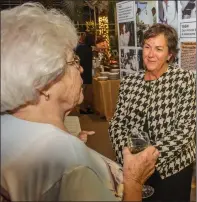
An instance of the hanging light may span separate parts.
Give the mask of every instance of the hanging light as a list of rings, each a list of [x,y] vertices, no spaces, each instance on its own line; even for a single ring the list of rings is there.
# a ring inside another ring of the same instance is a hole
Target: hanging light
[[[109,48],[109,32],[108,17],[106,16],[99,16],[99,20],[98,18],[99,22],[99,35],[101,35],[105,38]]]

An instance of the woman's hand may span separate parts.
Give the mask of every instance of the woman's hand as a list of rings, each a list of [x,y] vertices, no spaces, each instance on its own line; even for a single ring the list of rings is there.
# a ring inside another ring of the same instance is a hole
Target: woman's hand
[[[137,154],[131,154],[128,148],[124,148],[123,153],[123,159],[124,163],[123,168],[123,177],[124,183],[130,184],[128,183],[134,181],[140,184],[141,185],[143,185],[148,178],[152,175],[155,170],[155,164],[159,155],[159,154],[158,150],[154,147],[152,146],[150,146],[143,151]]]
[[[81,131],[78,136],[79,139],[85,143],[87,142],[87,136],[90,135],[96,134],[95,133],[95,131]]]

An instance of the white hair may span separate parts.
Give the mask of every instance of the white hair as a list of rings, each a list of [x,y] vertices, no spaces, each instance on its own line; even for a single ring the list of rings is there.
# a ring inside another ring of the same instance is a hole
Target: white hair
[[[54,9],[48,10],[38,3],[26,3],[11,9],[1,11],[1,112],[15,109],[20,106],[25,104],[30,101],[37,101],[38,97],[38,89],[43,89],[50,82],[56,79],[58,75],[64,73],[66,67],[66,55],[76,47],[78,40],[77,33],[73,23],[71,21],[67,16]]]

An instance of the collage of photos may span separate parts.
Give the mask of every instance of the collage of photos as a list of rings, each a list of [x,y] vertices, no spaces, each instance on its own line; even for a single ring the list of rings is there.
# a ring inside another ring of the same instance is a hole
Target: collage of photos
[[[120,49],[121,53],[120,62],[120,66],[121,70],[125,70],[129,72],[134,72],[138,71],[138,67],[136,57],[136,50],[132,49],[128,49],[130,48],[126,49]]]
[[[192,42],[196,41],[196,0],[165,0],[153,1],[143,0],[139,0],[134,2],[133,6],[130,11],[134,13],[135,19],[127,19],[123,21],[118,22],[119,30],[119,49],[120,53],[119,58],[120,59],[121,77],[129,73],[139,71],[144,71],[142,56],[142,43],[144,36],[145,31],[155,23],[160,23],[167,24],[175,28],[179,36],[179,41],[178,48],[180,49],[179,53],[174,62],[174,67],[179,67],[181,63],[186,64],[188,70],[189,69],[194,70],[194,63],[192,59],[189,63],[186,58],[184,53],[188,49],[194,46],[187,47],[187,43],[181,45],[182,42]],[[124,12],[120,10],[120,12]],[[183,53],[181,50],[183,49]]]
[[[135,36],[134,21],[129,22],[119,23],[119,45],[122,46],[135,46]]]
[[[136,20],[137,38],[137,46],[140,47],[143,39],[144,32],[152,25],[156,23],[157,23],[157,14],[156,5],[155,1],[137,1],[136,4]]]

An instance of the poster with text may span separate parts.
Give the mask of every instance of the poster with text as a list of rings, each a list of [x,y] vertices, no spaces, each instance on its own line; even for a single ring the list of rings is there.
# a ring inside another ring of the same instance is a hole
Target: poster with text
[[[120,2],[116,4],[117,14],[117,19],[118,23],[127,22],[129,22],[133,20],[134,18],[134,1],[123,1],[121,2]]]
[[[182,42],[181,45],[181,67],[186,70],[190,70],[194,72],[196,72],[196,42]]]
[[[135,2],[133,1],[123,1],[116,4],[117,12],[118,33],[119,51],[119,57],[120,71],[123,70],[123,72],[124,72],[137,71],[136,66],[136,49],[135,51],[136,44],[136,40],[135,35],[136,31],[135,24],[135,14],[134,10]],[[119,76],[122,77],[123,73]],[[134,63],[135,60],[135,65]]]
[[[180,28],[180,38],[181,42],[191,42],[191,41],[195,42],[196,40],[196,0],[189,0],[187,1],[179,1],[179,10]]]

